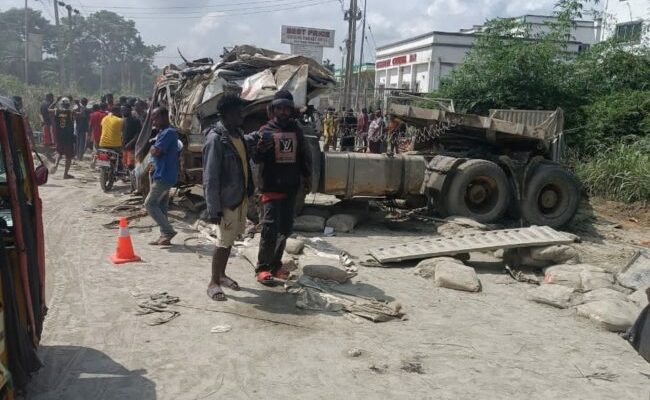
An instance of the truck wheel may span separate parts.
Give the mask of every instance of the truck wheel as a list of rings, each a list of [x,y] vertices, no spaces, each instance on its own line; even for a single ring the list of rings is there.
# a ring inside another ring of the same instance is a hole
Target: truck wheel
[[[446,201],[448,214],[468,217],[482,223],[493,222],[503,216],[510,202],[512,196],[508,180],[503,170],[495,163],[484,160],[469,160],[459,166],[450,184]]]
[[[558,228],[568,223],[573,217],[577,211],[580,200],[579,183],[571,173],[555,165],[542,165],[538,166],[530,180],[526,185],[525,196],[522,202],[521,211],[523,218],[533,225],[545,225],[554,228]]]

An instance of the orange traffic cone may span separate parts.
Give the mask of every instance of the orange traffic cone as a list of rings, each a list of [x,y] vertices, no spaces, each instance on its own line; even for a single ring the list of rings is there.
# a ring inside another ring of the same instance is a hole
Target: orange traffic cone
[[[120,264],[137,261],[141,261],[141,258],[134,253],[133,247],[128,228],[128,223],[126,217],[120,217],[119,230],[116,252],[109,259],[115,264]]]

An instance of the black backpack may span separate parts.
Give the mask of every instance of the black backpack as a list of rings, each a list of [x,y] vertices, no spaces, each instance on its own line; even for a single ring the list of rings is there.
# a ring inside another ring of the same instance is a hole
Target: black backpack
[[[630,328],[626,334],[626,338],[637,351],[646,361],[650,362],[650,303],[641,312],[634,325]]]

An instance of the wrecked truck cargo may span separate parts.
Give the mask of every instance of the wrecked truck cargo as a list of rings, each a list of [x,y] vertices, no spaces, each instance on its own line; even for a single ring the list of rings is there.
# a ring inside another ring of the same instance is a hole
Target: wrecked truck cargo
[[[323,152],[318,137],[312,134],[309,126],[304,126],[305,139],[312,166],[312,187],[314,191],[343,198],[386,198],[411,200],[410,204],[428,205],[440,214],[465,216],[481,222],[494,222],[507,213],[531,224],[559,227],[570,221],[577,209],[579,198],[578,186],[575,178],[556,163],[562,136],[562,112],[507,110],[495,110],[487,117],[454,113],[453,107],[442,110],[421,108],[390,103],[388,111],[414,128],[428,132],[425,136],[411,135],[414,151],[405,155]],[[219,63],[189,63],[186,68],[168,66],[158,81],[151,106],[165,105],[170,111],[172,124],[178,128],[184,145],[180,162],[179,181],[181,185],[201,184],[202,171],[202,144],[201,121],[216,115],[216,104],[225,91],[237,91],[246,102],[243,128],[245,132],[255,131],[267,121],[267,107],[276,91],[283,89],[291,91],[299,108],[335,84],[331,72],[309,58],[284,54],[249,46],[240,46],[227,53]],[[147,118],[135,149],[142,159],[146,154],[152,125]]]

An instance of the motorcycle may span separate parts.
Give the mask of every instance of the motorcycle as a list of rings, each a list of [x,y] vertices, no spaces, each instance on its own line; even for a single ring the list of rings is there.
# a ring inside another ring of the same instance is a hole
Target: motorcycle
[[[117,178],[121,178],[124,182],[130,180],[130,171],[122,166],[122,156],[120,152],[114,150],[101,148],[97,150],[95,166],[100,172],[99,180],[101,189],[105,192],[107,192],[111,190]]]

